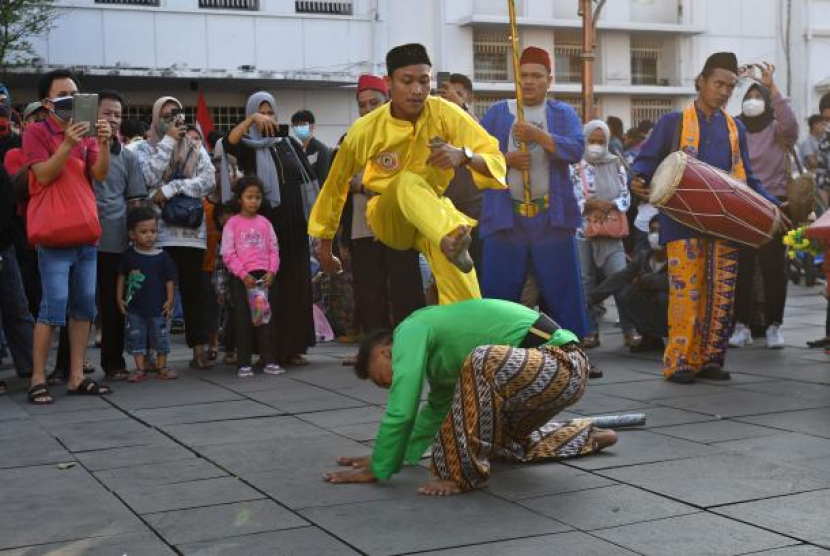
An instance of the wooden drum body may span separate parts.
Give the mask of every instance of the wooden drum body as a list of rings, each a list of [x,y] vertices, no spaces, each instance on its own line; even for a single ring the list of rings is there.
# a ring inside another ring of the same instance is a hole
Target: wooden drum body
[[[757,248],[772,240],[780,224],[778,211],[772,203],[741,182],[721,170],[694,158],[681,151],[677,151],[667,156],[657,169],[651,181],[650,202],[676,221],[702,233],[719,237]]]

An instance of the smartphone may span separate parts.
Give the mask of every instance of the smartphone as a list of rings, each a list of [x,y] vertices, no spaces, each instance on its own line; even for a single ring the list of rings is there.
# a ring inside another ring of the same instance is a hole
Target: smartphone
[[[289,124],[279,124],[278,127],[277,134],[276,132],[276,137],[288,137],[289,135],[290,128]]]
[[[450,72],[438,72],[437,77],[437,89],[441,89],[445,84],[449,82]]]
[[[98,94],[76,94],[73,98],[73,112],[72,117],[74,123],[87,122],[89,126],[85,136],[95,136],[97,132],[95,125],[98,119]]]

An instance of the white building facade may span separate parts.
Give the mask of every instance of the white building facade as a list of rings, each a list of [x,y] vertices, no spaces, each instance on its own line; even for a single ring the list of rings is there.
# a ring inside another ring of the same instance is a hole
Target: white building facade
[[[61,14],[52,32],[35,40],[38,56],[29,65],[11,70],[7,80],[19,102],[34,100],[37,74],[53,67],[73,67],[80,75],[84,90],[114,88],[124,92],[130,107],[126,116],[147,118],[154,99],[162,95],[175,96],[192,109],[201,90],[218,126],[227,129],[243,118],[246,97],[259,88],[274,92],[282,122],[304,107],[316,113],[319,137],[332,144],[357,116],[353,87],[360,73],[384,73],[386,50],[405,42],[421,42],[428,47],[436,71],[461,72],[473,78],[477,96],[476,109],[481,114],[492,102],[510,96],[512,89],[506,0],[58,0]],[[607,0],[599,18],[595,78],[596,105],[601,116],[617,115],[627,126],[680,107],[694,95],[694,79],[709,53],[720,50],[734,50],[742,63],[768,60],[779,66],[776,76],[783,90],[789,90],[799,117],[816,110],[819,95],[830,88],[830,0]],[[580,107],[580,21],[577,11],[579,0],[516,0],[521,44],[545,47],[554,55],[556,80],[551,95]]]

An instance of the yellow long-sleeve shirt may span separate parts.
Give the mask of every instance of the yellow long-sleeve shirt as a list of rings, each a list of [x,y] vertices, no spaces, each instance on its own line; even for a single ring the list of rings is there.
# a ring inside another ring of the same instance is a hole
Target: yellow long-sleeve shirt
[[[438,97],[429,96],[416,124],[392,117],[390,103],[357,120],[348,131],[310,216],[308,232],[311,237],[330,239],[335,235],[347,197],[351,176],[364,169],[363,183],[366,188],[381,194],[403,169],[420,175],[432,186],[437,194],[442,195],[454,175],[454,170],[442,170],[425,162],[430,155],[429,142],[437,136],[456,148],[466,147],[483,158],[493,178],[488,177],[471,170],[474,181],[479,188],[505,189],[506,164],[496,139],[490,135],[471,117],[456,105]]]

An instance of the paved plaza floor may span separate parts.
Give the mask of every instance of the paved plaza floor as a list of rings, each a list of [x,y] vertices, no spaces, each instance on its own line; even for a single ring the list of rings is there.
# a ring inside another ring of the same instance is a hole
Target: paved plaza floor
[[[791,287],[784,331],[788,346],[782,350],[765,350],[763,339],[750,348],[729,351],[728,368],[735,376],[730,383],[669,384],[662,380],[657,356],[629,356],[614,325],[604,322],[602,347],[588,352],[606,376],[593,382],[569,415],[590,415],[637,410],[648,414],[647,428],[622,432],[618,445],[597,456],[529,466],[496,465],[489,486],[477,492],[440,500],[417,495],[416,487],[428,478],[427,466],[408,468],[385,484],[329,486],[321,477],[337,456],[369,454],[387,393],[359,380],[340,361],[356,348],[326,343],[312,350],[310,367],[288,369],[286,375],[238,380],[233,369],[221,366],[209,371],[185,371],[187,355],[179,335],[172,363],[182,373],[180,380],[113,384],[114,394],[104,399],[58,395],[54,406],[36,407],[25,404],[24,384],[3,370],[13,392],[0,398],[0,556],[92,555],[97,556],[311,556],[424,554],[447,556],[500,555],[531,556],[715,555],[830,556],[830,355],[805,348],[805,341],[823,336],[825,302],[817,290]]]

